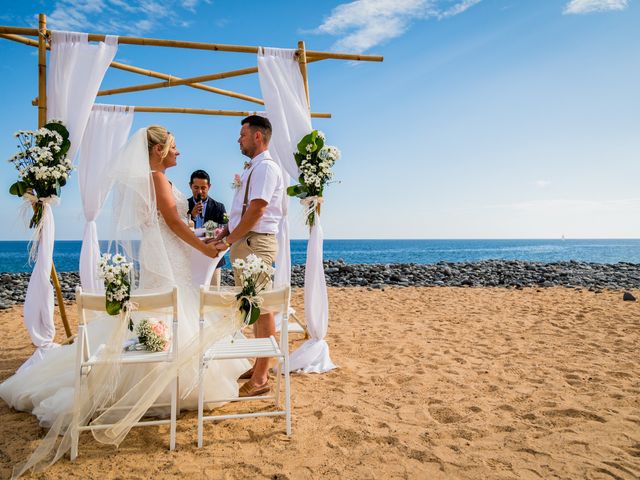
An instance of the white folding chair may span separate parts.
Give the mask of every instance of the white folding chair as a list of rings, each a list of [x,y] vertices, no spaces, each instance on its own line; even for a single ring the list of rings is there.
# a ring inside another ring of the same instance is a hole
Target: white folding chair
[[[240,418],[274,416],[285,416],[287,436],[291,436],[291,410],[289,364],[288,329],[282,328],[279,345],[273,336],[266,338],[242,338],[221,341],[211,346],[205,345],[200,354],[199,377],[198,420],[198,448],[202,447],[203,439],[203,421],[222,420]],[[232,359],[272,358],[277,358],[276,374],[277,376],[275,392],[265,395],[237,398],[204,398],[204,371],[208,362]],[[274,411],[204,416],[204,403],[248,401],[252,400],[273,400],[276,407]],[[283,317],[283,325],[288,325],[288,309],[290,298],[290,287],[285,287],[278,289],[264,292],[259,295],[263,298],[262,311],[268,310],[275,313],[281,313]],[[204,317],[207,307],[220,309],[229,304],[227,300],[223,300],[223,294],[218,290],[200,286],[200,331],[201,339],[204,332],[205,324]],[[284,375],[284,410],[280,410],[281,379]]]
[[[135,364],[171,363],[177,361],[178,355],[178,326],[177,303],[177,287],[165,291],[150,293],[134,293],[131,297],[131,301],[136,304],[136,313],[171,309],[172,323],[171,327],[172,331],[171,345],[168,351],[164,352],[132,351],[123,351],[121,357],[121,364],[123,369]],[[75,370],[75,387],[74,400],[77,406],[82,399],[83,389],[93,367],[100,364],[100,352],[105,348],[105,344],[101,344],[91,353],[87,328],[87,317],[84,312],[105,312],[105,295],[83,293],[81,287],[76,287],[76,300],[79,313],[79,326],[78,331]],[[176,418],[179,407],[179,381],[177,372],[171,387],[171,400],[169,404],[154,404],[153,407],[170,407],[170,419],[141,421],[133,426],[150,426],[166,424],[170,424],[170,450],[174,450],[176,441]],[[71,461],[75,460],[78,454],[78,448],[79,436],[81,432],[99,428],[103,429],[112,426],[107,424],[98,426],[93,426],[88,423],[80,424],[80,418],[73,418],[71,424],[72,432]],[[121,321],[121,317],[114,317],[113,321]]]

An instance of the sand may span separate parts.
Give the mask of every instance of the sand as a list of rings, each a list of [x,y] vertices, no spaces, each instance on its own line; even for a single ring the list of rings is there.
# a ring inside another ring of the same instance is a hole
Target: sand
[[[168,452],[168,430],[165,426],[134,429],[118,450],[97,444],[88,433],[81,437],[80,456],[74,465],[66,457],[37,478],[56,479],[160,479],[180,477],[184,479],[430,478],[497,479],[599,478],[628,479],[640,477],[640,304],[622,301],[622,291],[591,292],[560,288],[519,290],[480,288],[390,288],[374,291],[356,288],[332,288],[329,292],[331,319],[329,337],[332,359],[341,367],[324,375],[296,375],[292,376],[293,438],[286,438],[283,418],[237,420],[205,424],[205,448],[196,449],[196,415],[184,412],[179,421],[177,450]],[[8,478],[13,465],[29,455],[44,431],[30,414],[13,411],[0,401],[0,478]],[[4,343],[0,353],[0,379],[6,379],[33,351],[21,321],[21,308],[0,312]],[[293,304],[302,312],[302,296],[298,289]],[[239,411],[240,405],[222,407],[225,412]],[[296,335],[293,347],[303,341]],[[75,323],[75,309],[68,307]]]

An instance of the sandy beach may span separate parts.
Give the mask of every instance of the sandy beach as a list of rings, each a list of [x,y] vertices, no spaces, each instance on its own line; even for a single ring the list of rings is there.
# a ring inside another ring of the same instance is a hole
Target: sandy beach
[[[283,419],[249,419],[205,424],[205,448],[196,449],[196,414],[183,412],[178,425],[178,447],[169,453],[167,427],[135,428],[118,450],[98,445],[88,433],[81,437],[80,456],[74,465],[65,458],[36,478],[51,479],[169,479],[212,479],[413,478],[511,479],[584,478],[631,479],[640,477],[640,304],[622,301],[622,291],[589,292],[583,289],[423,288],[366,288],[329,288],[331,318],[328,337],[332,358],[340,368],[323,375],[292,375],[293,437],[286,438]],[[0,478],[9,478],[13,465],[27,458],[45,431],[30,414],[17,412],[0,403]],[[0,379],[7,379],[32,351],[19,306],[0,312],[0,323],[5,339],[0,355]],[[302,291],[297,289],[292,304],[303,313]],[[73,305],[66,306],[74,326],[77,318]],[[223,406],[222,411],[240,411],[241,405]],[[298,334],[292,343],[293,348],[303,341]]]

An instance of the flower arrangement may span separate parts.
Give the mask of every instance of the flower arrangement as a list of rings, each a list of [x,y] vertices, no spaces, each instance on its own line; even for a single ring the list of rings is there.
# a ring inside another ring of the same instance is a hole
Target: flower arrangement
[[[286,192],[290,196],[299,197],[306,208],[306,225],[314,226],[315,215],[319,214],[325,185],[331,181],[333,177],[332,167],[341,155],[338,148],[325,144],[325,136],[323,132],[315,130],[304,136],[297,145],[298,151],[293,155],[300,171],[299,184],[288,187]]]
[[[165,320],[153,318],[146,318],[137,324],[135,329],[139,344],[134,347],[140,346],[144,349],[153,352],[167,351],[170,347],[171,343],[170,338],[170,329]]]
[[[11,185],[9,190],[11,194],[26,198],[32,202],[34,212],[30,222],[30,228],[36,227],[42,218],[43,210],[43,203],[49,200],[60,197],[60,190],[66,183],[69,175],[72,170],[71,160],[66,156],[71,145],[67,128],[60,121],[52,120],[43,127],[35,131],[25,130],[18,131],[13,135],[19,140],[18,151],[9,160],[18,170],[18,181]]]
[[[231,184],[231,188],[235,190],[239,190],[242,185],[241,177],[240,175],[236,173],[234,176],[233,182]]]
[[[204,230],[205,228],[206,237],[211,238],[217,236],[222,231],[223,227],[224,224],[218,223],[213,221],[213,220],[209,220],[203,224]]]
[[[239,310],[243,316],[244,325],[250,325],[256,322],[259,316],[262,303],[262,299],[259,295],[265,288],[268,283],[273,272],[273,267],[265,262],[254,254],[250,254],[244,259],[237,258],[233,263],[233,268],[239,270],[242,281],[242,291],[235,297],[239,302]]]
[[[128,262],[126,258],[120,254],[112,255],[105,252],[98,263],[99,272],[98,277],[104,279],[106,298],[106,310],[109,315],[116,315],[126,308],[130,297],[131,286],[130,281],[130,274],[133,268],[133,264]],[[133,325],[131,320],[129,320],[129,329],[133,332]]]

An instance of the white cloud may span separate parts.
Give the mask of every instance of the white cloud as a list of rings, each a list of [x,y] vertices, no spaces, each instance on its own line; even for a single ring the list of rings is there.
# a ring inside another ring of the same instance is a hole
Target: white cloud
[[[628,0],[571,0],[566,6],[564,12],[566,14],[582,14],[594,12],[609,11],[617,11],[626,9],[628,6]]]
[[[349,3],[343,3],[334,8],[322,24],[315,29],[314,33],[334,35],[341,37],[332,45],[335,50],[362,52],[370,49],[380,44],[404,34],[413,22],[417,20],[432,18],[444,19],[460,14],[482,0],[356,0]]]
[[[542,189],[548,187],[551,183],[551,181],[545,180],[538,180],[534,182],[534,184],[535,186]]]
[[[153,30],[159,25],[169,22],[173,25],[178,26],[189,25],[179,16],[186,11],[195,13],[197,6],[201,3],[209,4],[210,0],[74,0],[56,0],[52,12],[48,14],[47,22],[49,27],[54,29],[86,32],[131,35],[140,35]]]

